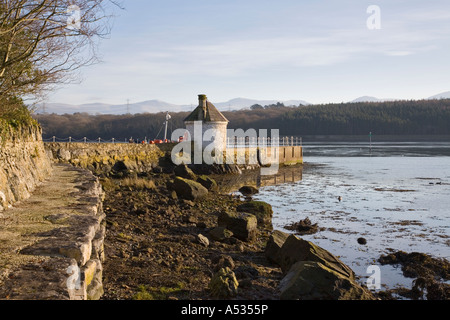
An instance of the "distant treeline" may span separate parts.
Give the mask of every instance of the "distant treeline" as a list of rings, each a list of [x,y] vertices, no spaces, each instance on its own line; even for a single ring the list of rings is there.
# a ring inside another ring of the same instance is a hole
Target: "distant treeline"
[[[350,103],[315,105],[292,107],[287,107],[279,103],[275,105],[260,107],[253,106],[248,110],[242,110],[223,113],[230,122],[228,127],[234,129],[241,128],[245,130],[250,128],[259,129],[280,129],[280,135],[295,136],[326,135],[366,135],[370,132],[377,135],[450,135],[450,98],[440,100],[432,100]],[[34,116],[42,124],[44,137],[47,139],[53,136],[65,138],[70,136],[75,139],[86,137],[93,140],[98,138],[123,140],[132,137],[136,139],[162,139],[164,132],[165,111],[156,114],[112,115],[91,115],[84,113],[58,115],[54,114],[40,114]],[[188,116],[189,112],[172,113],[168,128],[169,138],[172,130],[184,127],[183,119]]]

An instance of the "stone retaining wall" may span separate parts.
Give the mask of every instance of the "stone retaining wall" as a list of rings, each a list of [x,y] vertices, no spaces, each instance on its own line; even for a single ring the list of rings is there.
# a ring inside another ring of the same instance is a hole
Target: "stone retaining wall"
[[[54,162],[69,163],[75,166],[87,169],[96,174],[108,173],[112,170],[119,171],[125,170],[129,171],[142,172],[150,171],[164,160],[165,153],[164,149],[169,147],[163,144],[159,145],[146,144],[106,143],[67,143],[53,142],[51,143],[45,143],[45,147],[49,156]]]
[[[28,198],[36,187],[50,174],[52,169],[51,164],[46,154],[42,140],[41,128],[37,126],[31,126],[11,130],[11,134],[4,136],[0,138],[0,211],[10,207],[16,202],[23,200]]]

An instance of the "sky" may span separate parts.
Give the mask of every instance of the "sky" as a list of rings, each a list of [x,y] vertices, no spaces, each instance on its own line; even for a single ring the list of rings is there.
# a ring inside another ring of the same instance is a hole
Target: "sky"
[[[61,86],[47,97],[47,101],[72,104],[101,103],[124,104],[156,99],[175,104],[197,104],[197,94],[206,94],[211,102],[223,102],[237,97],[266,100],[303,100],[313,103],[328,103],[349,101],[361,96],[371,96],[388,99],[421,99],[450,90],[450,1],[446,0],[270,0],[122,0],[123,10],[116,8],[110,37],[102,40],[98,49],[102,62],[81,70],[82,82]],[[375,4],[380,11],[371,10]]]

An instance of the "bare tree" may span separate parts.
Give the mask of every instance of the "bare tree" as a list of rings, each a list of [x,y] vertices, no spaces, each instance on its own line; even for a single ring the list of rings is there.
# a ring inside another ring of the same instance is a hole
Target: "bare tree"
[[[55,85],[74,80],[75,71],[81,67],[94,63],[99,59],[96,50],[98,41],[108,35],[110,31],[110,21],[113,6],[120,6],[115,1],[108,0],[3,0],[0,4],[0,99],[11,97],[34,97]]]

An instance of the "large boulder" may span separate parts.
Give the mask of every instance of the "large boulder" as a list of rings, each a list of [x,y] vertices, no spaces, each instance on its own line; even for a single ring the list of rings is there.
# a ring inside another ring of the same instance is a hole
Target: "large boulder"
[[[352,279],[346,277],[341,273],[329,268],[321,263],[316,261],[300,261],[292,265],[285,277],[281,281],[279,287],[281,293],[279,299],[286,300],[370,300],[374,299],[373,295],[368,290],[363,288]]]
[[[219,227],[223,227],[231,231],[236,238],[243,241],[252,241],[256,239],[257,231],[257,220],[255,216],[251,214],[247,213],[239,212],[240,213],[223,211],[219,214],[218,223]]]
[[[259,190],[255,187],[246,185],[246,186],[241,187],[239,190],[244,196],[251,196],[259,192]]]
[[[280,263],[278,260],[279,253],[281,248],[286,240],[289,236],[290,234],[277,230],[275,230],[269,237],[265,250],[265,255],[268,260],[275,263],[279,265]]]
[[[180,164],[174,168],[174,173],[175,175],[186,179],[195,180],[197,178],[194,172],[185,164]]]
[[[200,199],[204,197],[208,194],[208,190],[199,183],[192,180],[182,178],[177,176],[174,181],[168,184],[168,188],[176,192],[177,196],[184,199],[189,200],[195,200]]]
[[[273,211],[271,205],[263,201],[255,201],[253,200],[245,202],[237,207],[237,211],[242,212],[246,212],[252,214],[256,216],[258,222],[258,226],[263,227],[267,227],[272,229],[272,223]]]
[[[319,262],[328,268],[350,279],[354,279],[354,272],[346,265],[331,253],[309,241],[304,240],[295,235],[290,235],[286,240],[280,249],[276,259],[284,273],[288,272],[291,267],[297,262],[302,261],[312,261]]]

